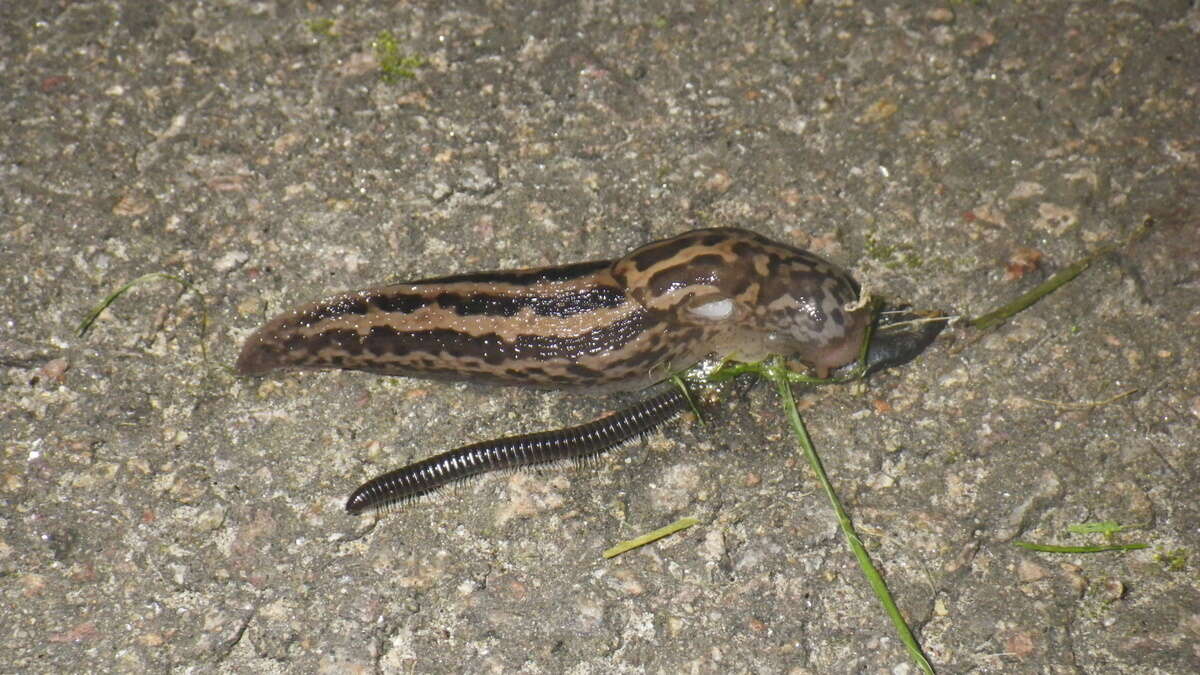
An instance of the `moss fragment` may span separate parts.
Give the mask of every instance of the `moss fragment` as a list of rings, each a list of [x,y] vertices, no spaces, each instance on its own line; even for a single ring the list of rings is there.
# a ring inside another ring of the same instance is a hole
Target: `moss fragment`
[[[401,53],[398,41],[390,31],[383,31],[378,34],[373,42],[372,46],[381,71],[381,76],[384,82],[390,84],[397,82],[402,78],[411,79],[415,77],[415,69],[426,65],[426,60],[418,55]]]

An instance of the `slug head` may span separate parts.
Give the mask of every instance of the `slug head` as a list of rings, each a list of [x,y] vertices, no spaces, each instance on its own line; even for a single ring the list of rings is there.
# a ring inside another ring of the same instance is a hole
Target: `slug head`
[[[731,354],[741,360],[754,361],[773,353],[796,358],[813,367],[821,378],[828,375],[828,371],[856,359],[870,315],[866,308],[846,309],[858,299],[858,286],[845,271],[807,251],[772,241],[755,233],[737,228],[713,228],[693,231],[677,237],[647,244],[614,263],[611,273],[631,297],[656,318],[682,330],[702,330],[704,351]]]

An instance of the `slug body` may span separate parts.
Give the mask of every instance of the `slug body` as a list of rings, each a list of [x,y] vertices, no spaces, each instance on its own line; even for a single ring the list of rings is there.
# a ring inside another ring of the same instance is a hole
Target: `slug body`
[[[870,317],[867,308],[845,309],[858,299],[857,286],[845,271],[811,253],[735,227],[695,230],[643,246],[615,261],[599,261],[532,269],[478,273],[383,286],[345,293],[301,307],[272,319],[248,338],[236,365],[241,373],[255,375],[286,368],[358,370],[387,375],[469,380],[500,384],[609,391],[641,389],[689,367],[710,354],[752,361],[773,353],[794,357],[813,367],[819,376],[856,358]]]

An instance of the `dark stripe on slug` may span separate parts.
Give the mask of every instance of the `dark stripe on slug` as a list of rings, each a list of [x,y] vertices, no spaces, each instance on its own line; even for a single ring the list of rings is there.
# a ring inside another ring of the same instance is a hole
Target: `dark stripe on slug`
[[[774,278],[786,280],[793,295],[812,293],[824,293],[823,289],[826,281],[830,278],[829,273],[819,268],[800,265],[781,265],[772,268],[772,274]]]
[[[472,273],[421,280],[410,283],[417,284],[445,284],[458,282],[507,284],[519,286],[527,286],[545,283],[568,282],[607,269],[613,261],[590,261],[586,262],[542,268]]]
[[[530,305],[535,313],[542,316],[565,318],[598,309],[609,309],[618,307],[628,299],[622,289],[614,286],[596,286],[582,291],[552,296],[531,299]]]
[[[737,288],[723,288],[731,284],[723,283],[725,277],[735,277],[744,275],[732,274],[726,271],[729,266],[725,259],[718,255],[709,254],[697,256],[690,260],[687,265],[677,265],[666,267],[652,275],[648,281],[648,285],[654,295],[665,295],[681,288],[686,288],[690,286],[709,285],[715,286],[728,296],[736,295]]]
[[[511,317],[518,313],[527,299],[476,293],[466,296],[451,292],[446,292],[438,295],[436,301],[439,306],[452,311],[460,316],[496,316]]]
[[[351,293],[334,299],[295,316],[288,324],[309,327],[324,321],[352,315],[366,316],[372,308],[387,314],[411,314],[433,304],[462,316],[488,316],[513,317],[527,307],[538,316],[565,318],[596,310],[619,307],[626,299],[624,292],[616,286],[597,286],[574,291],[534,296],[526,295],[521,296],[476,292],[463,293],[452,291],[441,292],[434,297],[415,293],[398,292]]]
[[[830,270],[830,265],[819,257],[805,250],[789,248],[783,249],[776,249],[768,252],[768,267],[773,271],[783,269],[805,268],[811,270]]]
[[[614,369],[620,368],[627,370],[641,370],[665,360],[666,357],[674,351],[672,347],[665,346],[654,349],[648,349],[641,351],[635,355],[620,361],[614,364]]]
[[[337,298],[331,302],[327,302],[306,312],[298,313],[289,323],[290,325],[311,326],[325,320],[332,319],[351,314],[362,315],[367,313],[367,300],[360,295],[348,294]]]
[[[570,360],[583,356],[593,356],[619,352],[629,343],[635,340],[654,323],[646,312],[638,311],[612,323],[573,337],[546,335],[519,335],[513,344],[511,357],[519,360],[530,359],[539,360],[566,359]]]
[[[581,290],[545,296],[513,296],[478,292],[465,295],[454,292],[445,292],[438,295],[436,301],[440,307],[453,311],[460,316],[496,316],[513,317],[527,307],[538,316],[564,318],[599,309],[608,309],[618,307],[627,300],[623,290],[613,286],[597,286]]]
[[[740,259],[750,260],[761,251],[761,246],[756,246],[744,241],[739,241],[733,244],[732,249],[733,254]]]
[[[601,355],[619,350],[643,333],[651,322],[646,312],[636,312],[617,321],[573,337],[546,335],[520,335],[509,343],[494,332],[476,336],[453,330],[400,331],[389,325],[374,325],[366,335],[350,329],[331,329],[312,336],[293,334],[284,341],[282,352],[293,365],[321,366],[329,364],[329,357],[320,354],[340,351],[349,356],[343,363],[354,369],[383,370],[393,368],[400,373],[424,374],[428,370],[415,363],[388,364],[386,357],[406,357],[411,354],[444,354],[456,359],[475,359],[496,367],[508,361],[519,362],[537,362],[561,359],[570,361],[580,357]],[[545,379],[556,382],[570,383],[546,374]]]
[[[576,377],[580,378],[584,381],[599,381],[603,380],[605,376],[605,372],[573,363],[566,365],[567,372]]]
[[[297,314],[288,324],[309,327],[325,320],[335,319],[351,315],[364,316],[368,314],[372,306],[383,312],[409,314],[429,304],[429,300],[419,295],[403,293],[371,292],[373,293],[349,293],[326,302],[308,311]]]
[[[377,293],[370,297],[371,303],[382,312],[393,313],[410,314],[428,305],[431,301],[424,296],[406,293]]]
[[[698,239],[698,244],[703,247],[715,247],[728,241],[729,237],[728,231],[723,230],[718,232],[708,232]]]
[[[632,261],[637,270],[644,271],[659,263],[669,259],[695,244],[695,239],[687,236],[681,236],[674,239],[666,240],[656,244],[648,245],[640,251],[625,259]]]
[[[845,316],[843,310],[840,308],[835,308],[829,312],[828,317],[839,327],[845,326]]]

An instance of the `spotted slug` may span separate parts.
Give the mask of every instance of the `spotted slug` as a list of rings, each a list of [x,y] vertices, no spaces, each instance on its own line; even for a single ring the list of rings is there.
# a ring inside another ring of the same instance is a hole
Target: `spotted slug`
[[[509,385],[605,391],[641,389],[689,367],[709,354],[751,361],[773,354],[787,355],[810,365],[819,376],[856,358],[870,317],[867,308],[854,308],[858,286],[845,271],[810,252],[735,227],[696,230],[647,244],[614,261],[597,261],[538,268],[468,274],[389,285],[348,292],[312,303],[275,317],[247,338],[236,365],[241,374],[256,375],[283,368],[358,370],[387,375],[467,380]]]

